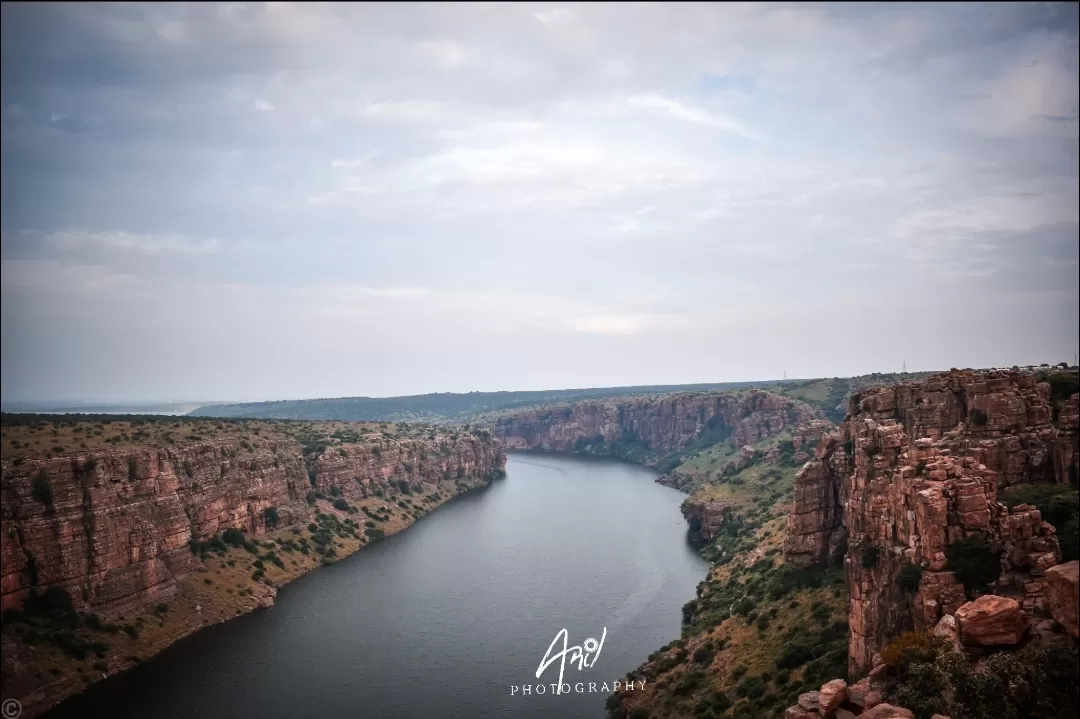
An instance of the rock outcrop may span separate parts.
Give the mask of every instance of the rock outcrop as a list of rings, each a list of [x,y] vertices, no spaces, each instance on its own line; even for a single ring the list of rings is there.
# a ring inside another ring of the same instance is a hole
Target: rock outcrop
[[[1045,572],[1045,592],[1049,610],[1056,621],[1074,638],[1080,637],[1080,623],[1077,618],[1080,613],[1080,587],[1078,587],[1078,575],[1080,575],[1080,561],[1073,561],[1052,567]]]
[[[823,418],[821,411],[799,401],[763,390],[749,390],[743,393],[693,393],[610,401],[588,400],[557,407],[526,411],[498,417],[493,424],[493,432],[512,449],[539,449],[553,451],[570,451],[581,442],[605,443],[628,442],[642,443],[657,452],[673,451],[705,433],[729,434],[736,446],[750,445],[805,423]]]
[[[309,512],[304,496],[314,487],[329,492],[334,485],[347,497],[398,478],[413,483],[454,477],[485,478],[503,469],[506,453],[492,436],[465,434],[457,438],[378,440],[329,450],[306,465],[300,444],[288,436],[262,437],[189,441],[169,446],[137,446],[88,452],[73,456],[3,461],[3,503],[0,518],[0,604],[5,609],[20,605],[31,590],[58,586],[69,592],[77,609],[107,616],[136,613],[175,597],[178,580],[201,565],[189,544],[208,540],[230,527],[258,536],[265,533],[269,509],[281,524],[296,521]]]
[[[992,595],[984,595],[973,601],[960,606],[955,613],[961,644],[967,646],[985,647],[998,646],[1010,646],[1018,644],[1024,635],[1026,623],[1021,615],[1019,604],[1013,599]]]
[[[466,477],[489,478],[495,473],[501,472],[505,464],[505,451],[501,444],[493,441],[485,429],[472,433],[464,433],[457,436],[440,435],[433,439],[404,439],[382,438],[331,449],[310,461],[313,471],[311,481],[314,488],[328,495],[341,495],[348,499],[366,498],[379,485],[406,483],[414,488],[425,482],[450,481]]]
[[[688,524],[688,533],[696,540],[707,543],[713,539],[725,519],[725,510],[729,508],[730,504],[720,501],[697,501],[689,498],[681,504],[681,510]]]
[[[948,546],[963,537],[982,537],[1000,557],[1003,579],[1018,595],[1020,613],[1025,617],[1048,602],[1042,576],[1061,559],[1054,527],[1043,521],[1037,509],[1023,504],[1010,510],[996,499],[999,488],[1018,483],[1066,483],[1076,474],[1077,430],[1071,413],[1077,403],[1075,394],[1057,414],[1058,424],[1054,425],[1050,385],[1037,380],[1035,373],[1009,370],[971,371],[956,370],[918,382],[868,389],[849,398],[849,415],[837,431],[825,431],[813,456],[797,475],[785,549],[789,561],[802,565],[821,564],[847,547],[844,563],[849,591],[850,623],[849,667],[852,678],[864,674],[883,645],[907,628],[929,629],[966,602],[964,590],[948,567]],[[916,580],[914,596],[901,580],[901,573]]]

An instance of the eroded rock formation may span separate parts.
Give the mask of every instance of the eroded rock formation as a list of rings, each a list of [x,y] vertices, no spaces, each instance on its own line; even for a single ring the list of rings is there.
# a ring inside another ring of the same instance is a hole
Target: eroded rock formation
[[[492,430],[509,448],[560,451],[572,450],[579,441],[619,442],[628,440],[645,444],[654,451],[672,451],[709,431],[728,432],[737,446],[749,445],[823,416],[820,410],[798,401],[763,390],[750,390],[743,393],[703,393],[648,397],[623,401],[582,401],[559,407],[528,411],[496,418]]]
[[[805,565],[824,562],[846,546],[844,561],[849,591],[850,629],[849,661],[852,678],[864,674],[883,645],[907,628],[932,629],[944,615],[954,613],[966,602],[965,592],[947,566],[947,547],[962,537],[981,536],[1001,558],[1000,593],[1013,595],[1025,617],[1046,604],[1044,574],[1061,560],[1055,531],[1033,506],[1019,505],[1010,510],[997,500],[997,490],[1016,483],[1074,483],[1077,460],[1076,394],[1059,411],[1055,425],[1050,385],[1039,382],[1032,372],[992,370],[983,372],[951,371],[919,382],[866,390],[850,398],[849,415],[838,430],[824,433],[812,459],[798,472],[785,549],[789,561]],[[918,582],[913,596],[900,577],[905,570]],[[921,568],[921,577],[904,568]]]
[[[199,560],[188,546],[193,541],[205,541],[231,526],[259,536],[266,531],[266,511],[274,507],[279,522],[287,524],[307,515],[306,493],[314,487],[328,491],[336,485],[347,498],[398,478],[413,483],[459,477],[484,478],[504,468],[505,454],[502,445],[489,436],[466,434],[455,438],[440,435],[435,439],[381,439],[329,450],[306,465],[299,443],[288,437],[193,441],[168,447],[142,446],[89,452],[75,456],[4,461],[0,523],[0,603],[4,609],[21,604],[31,588],[63,587],[71,596],[77,608],[106,616],[135,613],[174,597],[179,579],[199,567]]]

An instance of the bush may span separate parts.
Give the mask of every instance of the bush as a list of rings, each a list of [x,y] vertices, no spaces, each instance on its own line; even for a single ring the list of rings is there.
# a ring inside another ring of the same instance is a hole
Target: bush
[[[923,639],[909,641],[906,661],[889,666],[885,695],[891,703],[907,706],[921,719],[935,713],[946,714],[957,719],[980,719],[984,717],[1004,717],[1010,719],[1062,719],[1076,716],[1080,707],[1080,694],[1076,680],[1080,667],[1076,643],[1068,641],[1046,645],[1030,645],[1018,651],[999,651],[984,658],[981,670],[976,671],[965,656],[953,650],[946,640],[935,648]],[[895,659],[895,652],[889,652],[890,659]]]
[[[267,527],[276,527],[281,519],[275,505],[264,510],[263,515]]]
[[[50,478],[45,470],[41,469],[34,476],[32,480],[32,497],[43,504],[49,509],[52,509],[54,498]]]
[[[909,631],[904,633],[897,639],[885,647],[881,652],[882,661],[892,673],[903,673],[911,664],[923,662],[932,662],[943,652],[951,650],[951,646],[946,639],[928,632]]]
[[[977,409],[972,409],[969,415],[971,422],[974,426],[986,426],[988,419],[987,415],[984,410]]]
[[[234,547],[243,547],[246,540],[243,531],[237,528],[227,528],[222,535],[222,540],[227,544]]]
[[[712,659],[713,653],[710,647],[706,646],[702,646],[695,650],[692,656],[693,661],[697,663],[707,663]]]
[[[347,501],[343,498],[339,497],[333,501],[333,507],[341,511],[345,511],[349,510],[350,506]]]
[[[912,564],[905,564],[900,570],[897,581],[901,589],[905,592],[911,594],[916,592],[921,581],[923,569],[920,565]]]
[[[956,578],[963,583],[968,592],[984,591],[988,584],[998,579],[1001,573],[1000,555],[992,549],[983,536],[972,536],[962,538],[952,543],[948,548],[948,568],[955,573]]]

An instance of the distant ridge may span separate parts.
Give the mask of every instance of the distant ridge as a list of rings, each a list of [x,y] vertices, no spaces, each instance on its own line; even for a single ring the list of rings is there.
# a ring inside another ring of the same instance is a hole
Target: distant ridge
[[[509,410],[554,403],[621,396],[683,392],[730,390],[779,384],[784,380],[677,385],[656,385],[554,390],[451,393],[437,393],[385,398],[361,397],[328,398],[205,405],[191,412],[190,416],[229,418],[234,417],[281,419],[364,421],[383,420],[388,421],[431,422],[462,421],[484,413]]]

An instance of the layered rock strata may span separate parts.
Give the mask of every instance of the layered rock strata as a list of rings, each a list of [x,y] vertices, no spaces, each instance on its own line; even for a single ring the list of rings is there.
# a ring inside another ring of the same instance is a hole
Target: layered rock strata
[[[0,523],[0,604],[4,609],[19,606],[32,588],[61,587],[70,594],[77,609],[106,616],[133,614],[175,597],[180,579],[200,566],[189,544],[208,540],[228,528],[239,528],[252,535],[265,534],[269,508],[282,525],[297,521],[310,511],[304,496],[315,487],[329,494],[333,485],[346,497],[361,496],[376,485],[402,480],[412,484],[455,478],[488,478],[505,467],[505,451],[491,436],[482,433],[421,439],[377,439],[361,444],[333,447],[306,463],[299,444],[290,438],[213,439],[166,447],[143,446],[97,451],[66,457],[4,461]]]
[[[797,425],[823,418],[821,411],[804,403],[766,391],[750,390],[743,393],[706,393],[673,395],[620,401],[582,401],[558,407],[527,411],[497,418],[493,424],[493,432],[512,449],[572,450],[579,440],[614,442],[630,440],[641,443],[658,452],[672,451],[707,432],[729,433],[736,446],[750,445],[793,428]]]
[[[844,551],[850,606],[849,668],[853,677],[865,674],[882,645],[907,628],[931,629],[944,615],[955,613],[966,600],[964,591],[947,567],[947,547],[962,537],[981,536],[1000,557],[1003,576],[997,584],[1003,592],[1014,594],[1025,616],[1046,605],[1044,573],[1061,560],[1055,531],[1033,506],[1020,505],[1010,510],[996,499],[999,488],[1019,483],[1067,483],[1074,479],[1077,459],[1076,394],[1070,398],[1054,424],[1049,384],[1038,382],[1035,374],[1008,370],[981,371],[952,371],[920,382],[867,390],[851,397],[848,417],[837,431],[824,433],[813,456],[797,475],[785,549],[789,561],[803,565],[820,564]],[[908,565],[923,570],[913,596],[900,580]]]

